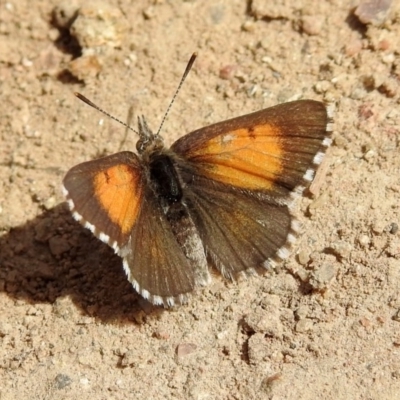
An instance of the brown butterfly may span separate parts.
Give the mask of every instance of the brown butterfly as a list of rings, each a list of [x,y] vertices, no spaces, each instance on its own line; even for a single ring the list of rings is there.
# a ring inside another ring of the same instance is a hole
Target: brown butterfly
[[[243,273],[252,273],[260,269],[274,267],[277,261],[287,258],[290,247],[299,231],[299,225],[292,215],[290,210],[293,200],[300,196],[313,179],[317,168],[331,142],[332,110],[319,101],[300,100],[282,104],[195,130],[176,141],[169,149],[165,148],[161,136],[152,132],[143,117],[139,119],[137,153],[124,151],[99,159],[82,163],[70,169],[63,181],[63,189],[74,217],[123,258],[123,266],[135,290],[152,303],[170,306],[187,301],[187,295],[195,289],[210,283],[209,262],[227,279],[234,279]],[[193,55],[184,74],[183,80],[195,59]],[[81,99],[97,108],[89,100],[78,94]]]

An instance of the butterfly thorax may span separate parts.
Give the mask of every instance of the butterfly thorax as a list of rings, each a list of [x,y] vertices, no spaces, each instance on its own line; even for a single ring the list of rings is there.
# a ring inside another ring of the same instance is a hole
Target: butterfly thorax
[[[154,191],[157,196],[164,203],[170,204],[178,202],[182,199],[182,189],[177,170],[171,158],[168,154],[155,152],[155,153],[150,154],[149,171],[149,177]]]

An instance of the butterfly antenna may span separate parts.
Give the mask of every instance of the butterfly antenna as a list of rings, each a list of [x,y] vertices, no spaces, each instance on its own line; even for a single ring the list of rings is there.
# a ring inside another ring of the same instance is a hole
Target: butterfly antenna
[[[158,136],[168,115],[171,108],[183,84],[185,80],[193,65],[195,60],[197,57],[197,53],[193,53],[188,63],[180,81],[178,86],[166,111],[156,134],[156,136]]]
[[[87,98],[81,94],[77,92],[74,92],[75,96],[88,105],[92,107],[105,115],[110,118],[118,122],[124,126],[128,129],[138,134],[138,132],[129,125],[126,123],[118,119],[102,109]]]

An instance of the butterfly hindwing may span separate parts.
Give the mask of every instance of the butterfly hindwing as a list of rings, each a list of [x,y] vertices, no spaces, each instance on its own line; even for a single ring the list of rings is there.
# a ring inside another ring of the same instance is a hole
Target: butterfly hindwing
[[[197,283],[193,268],[190,261],[185,255],[171,228],[171,223],[151,189],[146,188],[145,198],[138,222],[132,230],[130,242],[126,249],[122,249],[122,255],[124,259],[124,267],[130,280],[137,291],[145,298],[156,304],[172,305],[186,302],[186,295],[194,289]]]
[[[288,207],[261,196],[255,196],[239,190],[234,190],[223,185],[204,181],[200,178],[188,191],[187,200],[194,220],[208,254],[217,268],[226,278],[235,279],[239,273],[248,270],[254,271],[262,267],[267,268],[274,265],[274,259],[285,258],[288,253],[289,237],[291,233],[293,238],[296,231]]]

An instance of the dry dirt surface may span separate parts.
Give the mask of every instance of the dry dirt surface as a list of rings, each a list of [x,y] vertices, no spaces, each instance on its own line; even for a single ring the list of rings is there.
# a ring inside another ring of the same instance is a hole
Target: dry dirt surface
[[[197,400],[276,399],[400,399],[400,135],[400,2],[380,1],[363,2],[338,0],[233,1],[125,0],[111,2],[2,0],[0,10],[0,399],[193,399]],[[304,230],[290,258],[273,272],[232,284],[216,277],[210,286],[193,294],[188,305],[166,310],[152,306],[138,296],[126,279],[120,260],[113,251],[72,219],[59,189],[65,172],[78,163],[135,147],[135,133],[125,134],[125,128],[79,101],[73,94],[77,90],[125,122],[131,109],[146,116],[152,128],[157,129],[188,60],[195,50],[199,56],[173,107],[162,132],[168,145],[184,134],[205,125],[295,99],[310,98],[334,103],[336,108],[333,141],[314,189],[298,203],[297,213]]]

